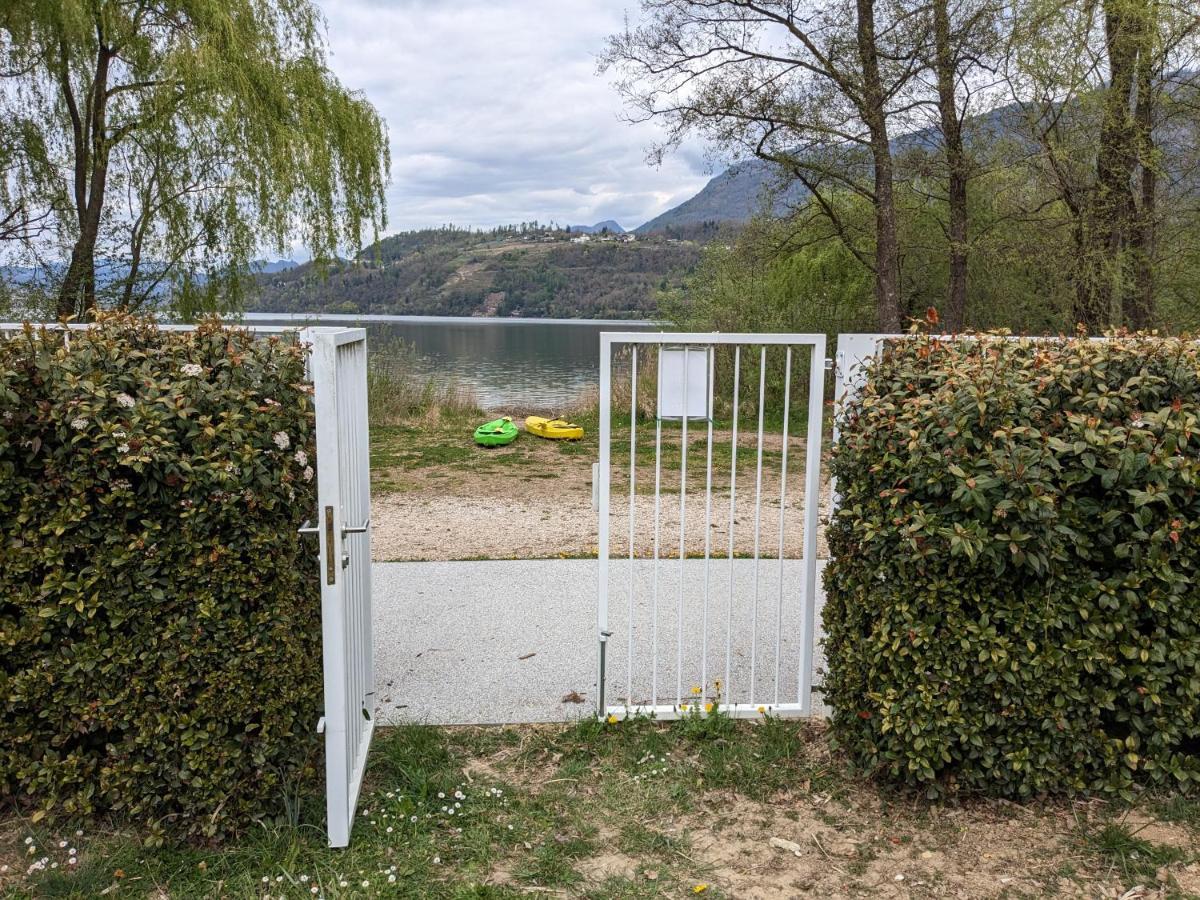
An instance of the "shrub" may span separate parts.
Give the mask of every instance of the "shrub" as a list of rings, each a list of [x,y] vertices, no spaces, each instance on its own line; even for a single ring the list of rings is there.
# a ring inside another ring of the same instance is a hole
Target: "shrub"
[[[312,466],[314,416],[302,351],[294,345],[208,324],[191,333],[159,331],[148,321],[111,317],[72,335],[32,329],[0,341],[0,796],[71,816],[101,812],[184,835],[217,835],[282,808],[286,789],[313,772],[314,731],[321,699],[319,591],[311,546],[303,547],[295,529],[315,505]]]
[[[833,559],[826,573],[827,695],[837,741],[860,767],[935,795],[961,789],[1019,797],[1058,791],[1129,795],[1136,785],[1200,781],[1200,349],[1183,340],[1136,337],[1039,343],[986,337],[944,341],[920,337],[892,343],[872,366],[862,395],[842,412],[842,440],[832,466],[843,501],[828,533]]]

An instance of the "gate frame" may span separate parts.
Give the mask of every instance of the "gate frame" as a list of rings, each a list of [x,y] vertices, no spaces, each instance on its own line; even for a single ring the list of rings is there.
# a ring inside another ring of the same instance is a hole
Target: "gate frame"
[[[375,708],[351,709],[350,688],[356,679],[365,687],[363,702],[369,704],[375,693],[372,621],[373,605],[370,548],[370,484],[366,370],[366,329],[324,326],[298,329],[298,341],[308,349],[307,365],[314,392],[316,434],[317,526],[304,525],[300,532],[318,536],[322,618],[323,713],[317,724],[317,732],[324,735],[325,755],[327,835],[330,848],[348,847],[376,722]],[[358,470],[366,517],[362,524],[346,524],[342,483],[343,448],[356,455],[351,464]],[[366,563],[358,577],[364,598],[346,597],[349,589],[345,573],[352,557],[344,550],[348,535],[366,535]],[[339,351],[344,345],[362,343],[363,364],[361,384],[339,384]],[[361,422],[362,434],[347,441],[339,410],[339,394],[348,391]],[[367,719],[352,758],[347,752],[347,734],[351,729],[351,718],[363,714]],[[359,602],[360,627],[365,646],[358,644],[351,633],[350,606]]]
[[[685,711],[676,705],[609,707],[606,702],[606,655],[608,638],[613,635],[608,626],[611,462],[612,350],[618,344],[680,345],[713,348],[720,346],[778,346],[811,348],[806,446],[802,620],[803,630],[798,678],[798,704],[769,704],[771,715],[787,717],[810,717],[812,706],[817,580],[817,535],[819,526],[820,476],[823,445],[824,402],[827,338],[825,334],[689,332],[601,332],[600,337],[600,456],[597,485],[599,519],[597,628],[598,634],[598,717],[614,716],[618,718],[647,714],[664,721],[680,717]],[[760,716],[753,701],[753,683],[749,704],[721,704],[721,712],[740,719]],[[710,404],[712,399],[712,370],[709,374]],[[655,418],[660,419],[656,400]]]

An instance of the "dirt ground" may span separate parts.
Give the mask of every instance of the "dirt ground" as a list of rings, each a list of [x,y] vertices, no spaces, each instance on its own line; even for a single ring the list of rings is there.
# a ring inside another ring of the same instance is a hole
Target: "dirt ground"
[[[574,865],[593,889],[615,881],[662,885],[666,897],[703,885],[702,894],[751,900],[800,897],[974,898],[1023,897],[1137,898],[1200,897],[1200,843],[1192,821],[1166,821],[1143,809],[1119,809],[1100,801],[1028,803],[988,800],[938,806],[913,797],[890,797],[867,782],[846,782],[830,774],[838,768],[819,729],[813,729],[808,747],[811,775],[764,799],[752,799],[739,790],[701,790],[697,779],[693,802],[668,801],[671,779],[685,780],[700,768],[684,747],[651,760],[654,782],[646,785],[642,766],[611,768],[601,762],[588,771],[555,769],[560,757],[550,752],[547,767],[520,766],[514,749],[475,762],[477,770],[514,781],[535,796],[549,794],[559,803],[607,796],[593,820],[597,832],[594,851]],[[508,866],[500,862],[492,872],[491,884],[512,885]],[[660,854],[661,867],[643,851],[648,844]]]
[[[598,546],[598,514],[593,506],[592,465],[599,457],[593,445],[566,446],[523,435],[514,449],[486,450],[472,448],[449,459],[413,452],[386,459],[392,465],[376,465],[372,515],[374,557],[376,561],[533,558],[595,556]],[[752,436],[740,438],[733,527],[733,554],[746,557],[755,553],[755,497],[761,495],[756,537],[761,557],[778,558],[780,530],[781,438],[766,436],[761,488],[758,483],[754,441]],[[709,546],[712,556],[727,556],[730,548],[730,465],[715,462],[710,507],[706,500],[704,445],[698,442],[691,447],[685,507],[684,552],[691,557],[705,553],[705,521],[709,523]],[[662,489],[658,511],[659,556],[679,558],[681,516],[678,449],[669,448],[660,469]],[[633,502],[635,555],[645,558],[653,556],[655,545],[654,464],[649,447],[639,453]],[[785,557],[803,556],[804,441],[789,440],[789,467],[783,523]],[[629,553],[630,519],[628,452],[614,461],[610,506],[610,552],[617,557]],[[821,491],[820,517],[828,516],[829,491],[827,480]],[[713,442],[729,442],[729,435],[716,433]],[[822,540],[817,555],[826,555]]]

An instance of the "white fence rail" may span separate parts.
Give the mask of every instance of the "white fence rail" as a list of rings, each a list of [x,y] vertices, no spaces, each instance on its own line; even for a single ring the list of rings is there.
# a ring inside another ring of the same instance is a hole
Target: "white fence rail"
[[[810,715],[811,707],[826,336],[802,334],[603,333],[600,350],[600,458],[596,491],[599,509],[598,610],[600,713],[619,717],[643,714],[672,719],[709,702],[733,716],[758,715],[761,707],[776,715]],[[627,515],[613,515],[613,414],[613,407],[614,350],[627,347],[629,390],[628,480]],[[640,501],[646,490],[638,476],[639,369],[652,364],[659,376],[654,401],[653,510]],[[745,359],[757,361],[753,489],[739,483],[738,463],[742,432],[741,376]],[[803,495],[798,505],[788,467],[796,443],[789,433],[794,382],[806,390]],[[702,510],[689,510],[689,429],[693,420],[704,434]],[[678,499],[664,499],[663,422],[679,422],[679,468],[668,489],[678,491]],[[731,381],[729,436],[714,433],[715,384]],[[779,440],[777,486],[767,498],[764,477],[766,439]],[[763,537],[763,504],[779,503],[773,557]],[[729,475],[714,483],[713,449],[729,449]],[[766,434],[764,411],[777,400],[782,414],[778,436]],[[802,511],[800,553],[786,545],[795,524],[787,515],[798,506]],[[782,375],[782,397],[768,398],[767,372],[774,363]],[[614,523],[622,519],[627,544],[619,560],[612,555]],[[753,498],[749,559],[738,551],[738,535],[745,537],[749,499]],[[700,552],[689,551],[688,523],[704,523]],[[639,554],[640,529],[650,526],[649,552]],[[677,531],[664,535],[664,518],[676,516]],[[727,532],[719,547],[714,542],[714,532],[723,524]],[[714,516],[714,497],[728,509]],[[720,365],[730,366],[723,379],[716,378]],[[807,378],[798,377],[807,356]]]

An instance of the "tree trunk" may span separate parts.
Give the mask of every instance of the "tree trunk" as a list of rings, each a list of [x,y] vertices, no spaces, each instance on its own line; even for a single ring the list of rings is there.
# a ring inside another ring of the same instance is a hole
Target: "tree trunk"
[[[965,324],[968,270],[968,219],[967,196],[968,167],[963,142],[955,89],[956,64],[952,47],[948,0],[934,0],[933,8],[938,104],[948,176],[948,212],[949,274],[944,322],[948,331],[961,331]]]
[[[894,333],[902,330],[904,313],[900,295],[900,278],[893,168],[874,19],[874,0],[857,0],[857,43],[862,72],[863,84],[860,112],[870,134],[870,142],[874,171],[874,199],[876,226],[875,269],[876,322],[883,333]]]
[[[57,314],[61,318],[90,314],[96,307],[95,249],[99,234],[104,202],[110,150],[108,143],[107,122],[108,81],[112,53],[106,45],[99,21],[97,27],[98,48],[94,72],[88,98],[81,115],[72,91],[65,49],[62,57],[61,88],[74,124],[74,192],[79,233],[72,251],[71,261],[61,286],[57,302]]]
[[[1114,288],[1123,308],[1128,283],[1126,254],[1134,211],[1132,180],[1138,157],[1136,129],[1130,112],[1138,57],[1139,17],[1132,7],[1142,0],[1104,0],[1105,40],[1110,72],[1109,84],[1104,93],[1096,168],[1096,180],[1089,211],[1088,238],[1083,262],[1085,292],[1081,298],[1080,321],[1096,331],[1114,323]]]
[[[1146,17],[1141,24],[1136,82],[1136,100],[1134,112],[1137,146],[1137,160],[1140,171],[1139,193],[1130,234],[1133,284],[1124,297],[1124,318],[1128,326],[1135,330],[1144,330],[1153,326],[1156,317],[1154,268],[1156,250],[1157,200],[1157,177],[1153,131],[1155,111],[1152,35],[1155,22],[1152,0],[1149,8],[1145,9]]]

